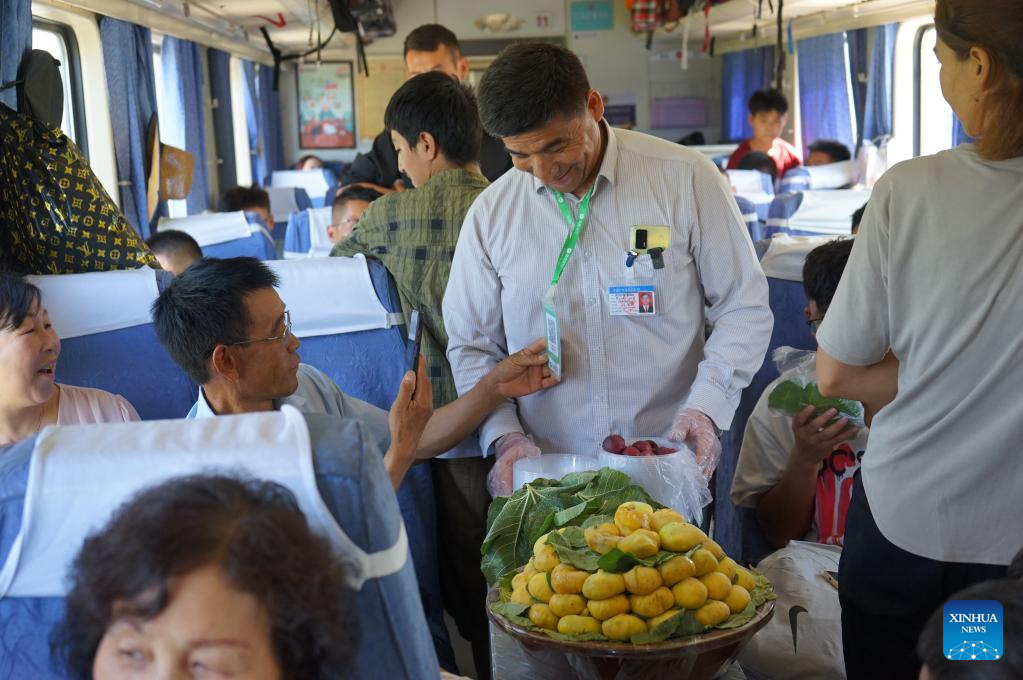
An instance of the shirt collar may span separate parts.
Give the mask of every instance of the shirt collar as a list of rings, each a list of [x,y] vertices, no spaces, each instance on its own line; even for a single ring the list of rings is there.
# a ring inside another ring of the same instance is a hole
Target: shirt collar
[[[601,129],[607,133],[607,144],[597,177],[597,183],[602,177],[609,184],[613,186],[616,182],[618,162],[618,144],[615,130],[602,118],[599,122]],[[547,190],[547,186],[535,176],[531,176],[534,191],[538,193]]]
[[[477,185],[481,184],[486,187],[487,181],[483,176],[477,173],[461,168],[450,168],[437,173],[430,178],[423,186],[417,188],[424,188],[432,186],[446,186]]]
[[[195,418],[200,418],[213,417],[217,415],[213,410],[206,397],[203,388],[200,386],[199,395],[195,407]],[[299,389],[296,393],[282,399],[277,399],[273,400],[274,411],[279,411],[283,404],[287,404],[301,410],[307,401],[305,397],[301,396]]]

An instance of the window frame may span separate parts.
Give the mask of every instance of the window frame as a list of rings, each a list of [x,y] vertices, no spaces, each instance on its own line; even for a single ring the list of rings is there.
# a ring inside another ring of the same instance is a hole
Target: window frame
[[[922,140],[922,60],[921,49],[924,37],[927,31],[934,28],[935,24],[931,23],[918,27],[913,43],[914,65],[913,69],[914,79],[914,111],[913,144],[912,152],[914,158],[921,156]]]
[[[56,34],[63,42],[68,61],[67,70],[70,82],[66,84],[66,92],[70,93],[70,105],[74,115],[75,142],[85,158],[89,160],[89,146],[84,93],[81,66],[81,56],[75,32],[69,25],[49,19],[32,15],[32,29]]]

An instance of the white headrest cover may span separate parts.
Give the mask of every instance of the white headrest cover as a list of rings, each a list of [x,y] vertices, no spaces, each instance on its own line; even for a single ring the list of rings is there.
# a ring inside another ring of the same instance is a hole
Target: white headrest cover
[[[113,271],[27,277],[29,281],[40,288],[43,304],[59,337],[67,339],[151,323],[150,309],[158,294],[155,270],[143,267],[136,270]]]
[[[332,206],[328,206],[321,208],[308,209],[309,217],[310,239],[310,255],[315,257],[328,255],[333,246],[327,233],[327,229],[331,222],[332,216]]]
[[[770,184],[770,176],[755,170],[727,170],[728,179],[736,195],[744,197],[758,205],[770,203],[774,194],[766,192],[764,179],[767,178],[767,183]]]
[[[805,167],[810,177],[809,189],[820,190],[838,189],[855,184],[858,178],[859,171],[856,163],[851,160],[816,166]]]
[[[796,212],[788,221],[788,227],[795,230],[810,231],[824,234],[847,235],[851,234],[851,217],[854,212],[866,203],[870,196],[870,190],[832,190],[830,191],[805,191],[799,207]]]
[[[329,187],[323,170],[286,170],[272,172],[271,187],[295,187],[304,189],[310,197],[320,197],[325,195]]]
[[[322,257],[269,261],[265,263],[281,277],[278,292],[290,312],[295,336],[302,337],[338,334],[391,327],[395,320],[381,304],[373,287],[365,257],[359,254],[353,257]]]
[[[798,282],[803,282],[803,268],[807,256],[813,249],[831,240],[829,236],[816,236],[812,237],[792,236],[785,234],[777,234],[771,240],[767,251],[761,260],[762,269],[767,277],[772,278]]]
[[[283,411],[182,421],[178,420],[79,426],[48,427],[39,435],[31,463],[21,529],[0,574],[0,597],[58,597],[66,594],[66,574],[85,537],[105,525],[114,511],[139,491],[179,476],[212,472],[229,473],[240,470],[255,478],[278,482],[292,491],[313,530],[327,538],[349,564],[349,584],[359,589],[364,581],[399,571],[407,559],[407,540],[403,525],[392,548],[369,555],[351,541],[330,514],[317,489],[309,434],[304,418],[295,408],[284,406]]]
[[[270,186],[265,188],[271,203],[271,211],[274,223],[287,222],[289,216],[294,212],[298,212],[298,208],[295,196],[295,188],[289,187]]]
[[[252,230],[242,211],[224,213],[208,213],[181,218],[171,219],[161,219],[157,226],[157,231],[177,230],[185,232],[194,238],[201,248],[207,246],[234,240],[247,238]]]

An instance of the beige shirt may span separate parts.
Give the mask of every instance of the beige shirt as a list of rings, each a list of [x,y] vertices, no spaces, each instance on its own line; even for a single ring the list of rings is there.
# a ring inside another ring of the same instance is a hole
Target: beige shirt
[[[949,562],[1007,564],[1023,544],[1023,467],[1020,454],[1023,434],[1023,157],[1001,162],[982,161],[972,145],[904,162],[891,169],[875,186],[843,278],[817,336],[820,347],[837,360],[854,366],[880,362],[889,346],[901,362],[897,398],[875,416],[861,470],[863,484],[878,528],[890,542],[916,555]]]
[[[139,421],[140,419],[135,409],[124,397],[98,389],[59,384],[60,394],[58,408],[57,424],[66,425]]]

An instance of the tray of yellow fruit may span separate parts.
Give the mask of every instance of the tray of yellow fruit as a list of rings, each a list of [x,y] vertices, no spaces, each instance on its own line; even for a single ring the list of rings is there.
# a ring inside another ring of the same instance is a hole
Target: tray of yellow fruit
[[[730,559],[715,541],[672,509],[661,507],[623,473],[606,469],[572,474],[560,480],[536,480],[534,489],[527,487],[490,510],[488,539],[484,544],[484,573],[498,578],[488,597],[489,617],[518,642],[539,677],[712,678],[738,653],[742,645],[773,616],[773,593],[768,579]],[[521,538],[540,531],[524,560]],[[516,534],[515,546],[499,540],[509,532]],[[622,665],[641,664],[622,674]],[[500,556],[492,554],[498,544],[505,549]],[[517,567],[508,568],[509,560],[520,560]]]

